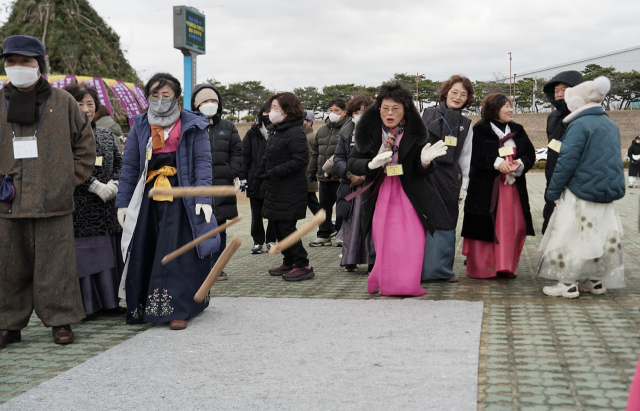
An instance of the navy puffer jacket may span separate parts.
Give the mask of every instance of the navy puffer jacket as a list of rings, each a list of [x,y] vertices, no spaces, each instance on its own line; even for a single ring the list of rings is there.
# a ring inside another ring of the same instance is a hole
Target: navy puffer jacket
[[[185,110],[181,110],[181,136],[176,155],[178,180],[181,187],[198,186],[211,186],[212,180],[211,153],[208,135],[206,129],[209,124],[205,115]],[[134,124],[128,136],[123,154],[123,164],[119,182],[119,188],[115,204],[118,209],[128,207],[137,184],[144,171],[146,146],[151,133],[151,129],[148,120],[147,113],[132,117]],[[217,227],[216,221],[213,217],[210,223],[205,222],[204,213],[195,215],[195,204],[202,204],[212,205],[212,197],[186,197],[181,199],[185,206],[194,238],[201,236]],[[197,246],[198,255],[203,258],[218,250],[221,239],[217,236],[203,242]]]
[[[554,201],[558,199],[566,186],[576,196],[582,200],[600,203],[610,203],[623,197],[625,193],[625,182],[621,152],[620,134],[617,126],[605,113],[601,107],[592,107],[566,118],[568,126],[559,155],[558,161],[546,194],[548,201]]]

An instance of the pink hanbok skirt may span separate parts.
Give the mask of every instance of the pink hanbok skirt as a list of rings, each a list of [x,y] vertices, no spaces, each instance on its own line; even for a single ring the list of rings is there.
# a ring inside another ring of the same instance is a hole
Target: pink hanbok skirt
[[[426,235],[424,226],[413,206],[403,190],[399,176],[386,176],[380,187],[373,218],[372,233],[376,256],[375,264],[367,282],[367,292],[372,293],[378,290],[379,295],[423,296],[426,292],[420,285]]]
[[[508,276],[515,275],[517,270],[521,253],[526,237],[526,224],[521,205],[518,189],[516,185],[505,185],[500,181],[495,228],[497,243],[464,238],[462,254],[467,257],[466,273],[469,277],[481,279],[495,277],[499,272]]]

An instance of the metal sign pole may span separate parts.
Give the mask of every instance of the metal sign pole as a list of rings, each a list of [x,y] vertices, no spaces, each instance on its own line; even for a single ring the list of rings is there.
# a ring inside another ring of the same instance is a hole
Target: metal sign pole
[[[192,110],[191,104],[192,92],[197,82],[197,54],[191,51],[182,50],[184,57],[184,84],[183,91],[184,95],[183,102],[183,108],[188,110]]]

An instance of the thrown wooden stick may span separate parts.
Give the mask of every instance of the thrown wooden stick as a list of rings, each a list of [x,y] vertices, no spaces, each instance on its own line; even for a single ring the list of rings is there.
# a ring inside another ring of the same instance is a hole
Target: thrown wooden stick
[[[242,241],[239,236],[234,236],[220,256],[216,263],[213,267],[202,285],[194,297],[194,301],[198,303],[202,302],[213,285],[219,277],[226,265],[242,243]]]
[[[167,255],[162,259],[161,263],[164,265],[182,255],[188,251],[194,248],[201,243],[208,239],[213,237],[217,234],[225,230],[230,226],[236,223],[242,219],[242,215],[237,216],[239,217],[234,218],[203,235],[197,238],[176,250]]]
[[[268,252],[273,255],[279,253],[284,250],[290,247],[300,240],[302,237],[310,232],[316,227],[323,223],[326,219],[326,214],[324,209],[320,209],[316,215],[307,223],[301,228],[277,243],[273,248]]]
[[[187,197],[216,197],[235,196],[239,190],[234,186],[209,186],[205,187],[183,187],[161,188],[152,188],[149,192],[149,197],[158,196]]]

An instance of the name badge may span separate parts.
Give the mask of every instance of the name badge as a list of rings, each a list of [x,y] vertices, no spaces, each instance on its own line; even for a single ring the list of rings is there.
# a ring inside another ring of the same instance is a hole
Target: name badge
[[[150,160],[152,156],[152,149],[147,149],[145,153],[145,158],[146,160]]]
[[[504,147],[499,149],[499,156],[502,157],[510,156],[515,154],[514,152],[514,148],[512,147]]]
[[[562,145],[562,142],[558,141],[559,140],[552,139],[550,143],[549,141],[548,148],[554,151],[559,153],[560,150]]]
[[[102,166],[103,164],[103,156],[97,156],[95,162],[95,166]]]
[[[400,164],[396,164],[398,165],[394,165],[388,166],[386,168],[386,172],[388,176],[399,176],[404,174],[403,171],[403,166]]]
[[[14,159],[19,159],[38,158],[37,141],[35,136],[28,137],[14,137],[13,141]]]
[[[446,146],[450,146],[454,147],[457,146],[457,138],[453,136],[446,136],[444,141]]]

